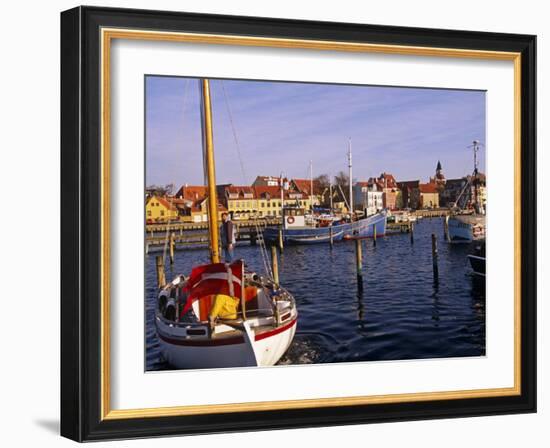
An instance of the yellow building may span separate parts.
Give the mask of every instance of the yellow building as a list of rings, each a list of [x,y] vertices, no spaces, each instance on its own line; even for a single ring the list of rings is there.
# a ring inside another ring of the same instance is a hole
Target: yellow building
[[[161,222],[166,222],[169,220],[174,220],[178,218],[178,212],[176,207],[169,198],[153,195],[146,200],[145,210],[146,212],[146,220],[148,223]]]
[[[280,217],[282,214],[282,206],[298,206],[308,210],[311,208],[310,197],[305,193],[299,191],[289,190],[284,190],[283,198],[281,201],[281,191],[279,186],[258,186],[254,188],[257,205],[257,211],[258,217]]]
[[[239,186],[229,185],[224,188],[225,201],[227,205],[227,209],[234,220],[243,220],[258,218],[258,204],[255,195],[254,187],[246,186]]]
[[[420,208],[439,208],[439,193],[437,188],[437,184],[432,182],[432,183],[423,184],[419,184],[420,200]]]

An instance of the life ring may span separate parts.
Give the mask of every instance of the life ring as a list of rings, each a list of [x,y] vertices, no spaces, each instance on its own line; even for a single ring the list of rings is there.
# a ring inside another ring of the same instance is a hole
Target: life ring
[[[289,216],[288,218],[287,216],[287,223],[289,224],[293,224],[295,222],[295,218],[293,216]]]

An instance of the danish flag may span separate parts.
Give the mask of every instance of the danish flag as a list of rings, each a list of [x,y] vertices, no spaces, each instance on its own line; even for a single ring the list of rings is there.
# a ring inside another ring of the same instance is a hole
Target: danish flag
[[[181,314],[185,314],[196,300],[216,294],[223,294],[235,297],[241,297],[241,290],[244,268],[244,263],[241,259],[231,264],[223,263],[210,264],[198,266],[193,269],[184,289],[188,294],[187,302]]]

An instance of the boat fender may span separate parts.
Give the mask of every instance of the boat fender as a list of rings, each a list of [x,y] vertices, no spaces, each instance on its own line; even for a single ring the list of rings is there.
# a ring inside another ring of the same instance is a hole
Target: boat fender
[[[293,216],[289,216],[287,219],[287,223],[289,224],[293,224],[295,222],[295,218]]]

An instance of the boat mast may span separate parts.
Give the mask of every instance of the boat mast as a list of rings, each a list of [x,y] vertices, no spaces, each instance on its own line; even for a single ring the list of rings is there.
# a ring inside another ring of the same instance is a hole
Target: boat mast
[[[312,160],[310,160],[310,205],[312,213],[313,213],[313,169]]]
[[[283,225],[284,223],[284,182],[283,175],[281,172],[280,177],[280,190],[281,210],[281,218]]]
[[[202,79],[200,84],[201,92],[201,99],[203,138],[203,143],[204,159],[208,197],[209,234],[210,242],[210,255],[212,263],[220,263],[219,240],[219,231],[216,188],[215,169],[213,138],[212,113],[209,79]]]
[[[350,213],[352,217],[353,215],[353,201],[352,170],[352,151],[351,138],[349,139],[348,152],[348,157],[349,179],[349,199]]]

